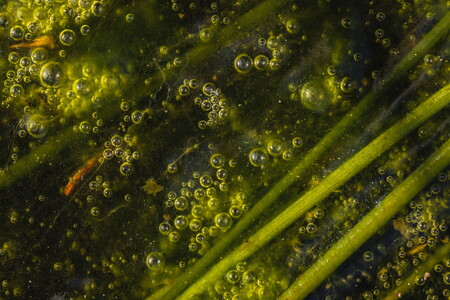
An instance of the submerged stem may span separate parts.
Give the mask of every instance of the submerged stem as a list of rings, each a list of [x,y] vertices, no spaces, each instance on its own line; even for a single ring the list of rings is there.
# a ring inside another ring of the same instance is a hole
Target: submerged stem
[[[371,211],[356,225],[330,249],[309,268],[281,295],[279,299],[303,299],[311,292],[361,246],[366,241],[386,224],[415,196],[445,167],[450,163],[450,139],[444,144],[396,188],[375,208]],[[416,271],[420,274],[425,273],[422,268]],[[403,288],[397,291],[403,293]],[[447,246],[442,248],[448,248],[448,244]]]
[[[196,294],[200,293],[208,284],[217,280],[228,270],[237,263],[246,259],[279,234],[305,213],[324,199],[336,189],[358,173],[412,130],[450,103],[450,84],[449,84],[430,97],[413,111],[387,130],[328,176],[317,186],[306,193],[266,225],[228,255],[222,259],[215,265],[201,278],[189,287],[180,297],[180,299],[189,299]],[[291,172],[288,176],[296,177]]]
[[[342,137],[343,133],[347,130],[354,124],[367,112],[377,98],[378,99],[411,68],[441,39],[447,35],[450,28],[450,13],[447,13],[433,29],[428,33],[422,39],[400,62],[395,65],[382,81],[369,92],[359,103],[355,108],[351,111],[312,149],[307,153],[303,159],[267,192],[243,218],[231,229],[187,272],[180,277],[174,285],[165,287],[148,298],[155,299],[161,298],[163,294],[165,298],[170,299],[175,297],[185,288],[204,272],[206,268],[218,259],[238,236],[250,226],[259,216],[266,209],[292,184],[305,174],[309,167],[315,162]]]

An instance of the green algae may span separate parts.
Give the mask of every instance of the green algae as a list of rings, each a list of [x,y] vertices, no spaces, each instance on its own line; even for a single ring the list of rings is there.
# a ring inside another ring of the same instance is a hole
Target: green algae
[[[250,1],[243,3],[212,2],[100,1],[57,1],[3,1],[0,16],[3,83],[1,117],[2,142],[0,183],[1,203],[1,296],[7,298],[141,298],[167,299],[176,297],[273,299],[282,294],[303,272],[315,274],[314,263],[336,242],[345,241],[345,233],[381,201],[390,197],[419,170],[429,164],[422,162],[448,139],[447,100],[449,14],[444,3],[377,3],[350,5],[341,1],[332,2]],[[432,177],[419,179],[422,195],[388,222],[383,236],[373,235],[377,250],[368,242],[359,246],[368,248],[365,262],[360,264],[355,254],[321,284],[317,275],[313,297],[381,297],[400,284],[430,252],[447,243],[448,177],[444,170],[427,189]],[[431,271],[432,289],[422,289],[429,296],[446,293],[445,283]],[[336,257],[343,259],[356,249],[350,247]],[[273,231],[270,226],[281,221],[284,225]],[[311,83],[323,83],[324,93]],[[381,271],[389,280],[377,279]],[[387,133],[375,136],[395,123]],[[437,98],[441,106],[431,106]]]

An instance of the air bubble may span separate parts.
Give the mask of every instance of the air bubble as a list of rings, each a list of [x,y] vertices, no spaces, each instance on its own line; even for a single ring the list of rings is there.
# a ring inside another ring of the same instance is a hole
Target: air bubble
[[[220,213],[215,216],[215,224],[220,230],[224,231],[228,230],[231,226],[232,222],[232,220],[229,214],[225,213]]]
[[[199,35],[201,41],[206,42],[210,41],[213,36],[213,34],[211,30],[207,28],[204,28],[200,30]]]
[[[32,52],[31,53],[31,60],[36,63],[38,64],[43,63],[48,59],[48,51],[44,48],[40,48],[34,48]]]
[[[151,269],[157,269],[161,268],[164,264],[164,259],[163,255],[159,252],[151,252],[146,258],[146,265]]]
[[[85,36],[90,34],[91,31],[91,27],[88,25],[82,25],[80,29],[80,33]]]
[[[169,233],[172,229],[172,228],[170,224],[166,222],[161,222],[159,226],[159,230],[161,234],[165,235],[169,234]]]
[[[341,24],[343,28],[350,28],[351,24],[351,20],[348,18],[344,18],[341,20]]]
[[[206,187],[210,187],[213,182],[213,180],[211,176],[209,175],[204,175],[200,177],[199,181],[201,186]]]
[[[62,30],[59,36],[59,39],[62,45],[66,46],[70,46],[74,44],[76,35],[74,31],[70,29],[65,29],[63,30]]]
[[[181,215],[179,216],[177,216],[174,220],[174,225],[177,229],[181,230],[185,229],[188,225],[188,221],[186,217]]]
[[[91,215],[95,217],[99,216],[100,212],[100,209],[97,207],[92,207],[90,211]]]
[[[200,219],[199,219],[193,218],[195,219],[191,219],[190,223],[189,221],[189,226],[190,230],[195,232],[199,231],[202,227],[202,223]]]
[[[229,283],[234,284],[238,282],[239,282],[240,278],[240,273],[236,270],[231,270],[226,274],[226,278]]]
[[[345,93],[349,93],[353,91],[355,87],[354,81],[351,78],[347,77],[343,77],[340,83],[340,89]]]
[[[17,26],[13,26],[10,30],[10,36],[13,40],[18,41],[22,39],[24,35],[24,30],[21,26],[15,25]]]
[[[247,73],[252,69],[253,65],[253,61],[251,57],[246,54],[241,54],[237,56],[234,61],[234,69],[240,73]]]
[[[133,164],[129,163],[130,162],[124,162],[120,167],[120,173],[125,176],[128,176],[133,172],[134,168]]]
[[[367,262],[373,261],[374,257],[374,256],[373,252],[369,251],[365,251],[367,252],[364,252],[363,257],[363,259]]]
[[[292,145],[294,148],[298,148],[302,147],[303,143],[303,142],[302,138],[298,137],[294,137],[292,141]]]
[[[82,121],[79,126],[80,131],[83,133],[89,133],[91,129],[91,126],[89,122],[87,121]]]
[[[126,15],[125,18],[125,19],[127,23],[131,23],[134,22],[135,16],[135,15],[130,13]]]
[[[254,65],[257,70],[266,70],[269,65],[269,60],[267,56],[263,55],[259,55],[254,58]]]
[[[210,162],[211,166],[215,168],[219,168],[223,167],[225,163],[225,159],[222,154],[218,153],[211,155]]]
[[[104,8],[102,3],[100,1],[96,1],[92,4],[91,8],[93,15],[97,16],[101,16],[104,12]]]
[[[188,205],[188,200],[183,196],[181,196],[176,199],[175,199],[174,203],[174,207],[178,210],[183,210],[187,209]]]
[[[267,153],[264,149],[260,148],[255,148],[257,149],[253,149],[249,154],[249,160],[252,165],[256,167],[260,167],[265,165],[268,161],[268,157]]]
[[[297,20],[293,19],[291,19],[286,22],[286,28],[287,32],[292,33],[290,34],[298,33],[300,30],[300,26]]]
[[[58,87],[62,84],[64,76],[63,75],[62,65],[56,62],[49,62],[42,67],[40,73],[40,79],[43,86],[48,87]]]
[[[275,139],[273,140],[272,140],[268,143],[267,148],[268,153],[272,156],[277,157],[281,155],[283,150],[283,143],[279,139]]]

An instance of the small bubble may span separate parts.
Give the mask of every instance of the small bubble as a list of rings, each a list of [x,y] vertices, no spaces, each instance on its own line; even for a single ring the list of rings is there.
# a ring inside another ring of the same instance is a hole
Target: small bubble
[[[237,206],[232,206],[231,208],[230,206],[229,212],[230,216],[234,218],[239,218],[242,214],[242,210]]]
[[[229,283],[234,284],[238,282],[239,282],[241,274],[236,270],[231,270],[226,274],[226,278]]]
[[[161,234],[165,235],[169,234],[169,233],[172,229],[172,228],[170,224],[166,222],[161,222],[159,226],[159,230]]]
[[[37,47],[39,48],[34,48],[31,53],[31,60],[36,63],[39,64],[45,62],[48,58],[48,52],[45,48]]]
[[[382,29],[377,29],[375,32],[375,36],[378,38],[382,38],[384,35],[384,30]]]
[[[367,262],[373,261],[374,257],[374,256],[373,252],[369,251],[365,251],[367,252],[364,252],[363,257],[363,259]]]
[[[164,264],[164,259],[163,255],[159,252],[151,252],[146,258],[146,265],[151,269],[160,269]]]
[[[89,133],[91,129],[91,126],[89,122],[87,121],[82,121],[79,126],[80,131],[83,133]]]
[[[134,22],[135,16],[134,14],[130,13],[128,14],[127,14],[125,18],[126,20],[126,22],[130,23]]]
[[[253,61],[251,57],[246,54],[241,54],[237,56],[234,61],[234,69],[240,73],[247,73],[252,69],[253,65]]]
[[[20,58],[19,54],[18,53],[13,51],[14,52],[10,52],[8,56],[8,61],[13,64],[17,64],[19,62]]]
[[[213,32],[208,28],[204,28],[200,30],[199,35],[201,41],[206,42],[210,41],[211,40],[213,36]]]
[[[260,167],[265,165],[268,161],[268,157],[267,153],[264,149],[260,148],[255,148],[257,149],[253,149],[249,154],[249,160],[252,165],[256,167]]]
[[[23,38],[25,33],[23,28],[21,26],[15,25],[17,26],[13,26],[10,30],[10,36],[13,40],[17,41],[22,39]]]
[[[263,55],[259,55],[255,57],[254,61],[254,65],[257,70],[266,70],[269,65],[269,60],[267,56]]]
[[[341,20],[341,24],[343,28],[350,28],[351,24],[351,20],[348,18],[344,18]]]
[[[214,85],[215,84],[209,83],[205,83],[202,88],[202,92],[207,96],[213,96],[215,93],[216,89]]]
[[[179,196],[181,197],[176,198],[174,202],[174,207],[178,210],[183,210],[187,209],[188,205],[188,200],[183,196]]]
[[[297,33],[300,31],[300,26],[297,20],[293,19],[291,19],[286,22],[286,28],[287,32],[292,34]]]
[[[80,33],[85,36],[89,35],[91,31],[91,27],[88,25],[82,25],[80,29]]]
[[[9,92],[10,90],[10,96],[13,97],[18,97],[24,94],[24,90],[22,86],[18,84],[15,84],[11,86]]]
[[[285,150],[284,152],[283,150],[282,156],[283,160],[288,161],[292,159],[293,155],[292,151],[290,150]]]
[[[224,231],[228,230],[231,226],[232,222],[232,220],[229,214],[225,213],[220,213],[215,216],[215,223],[216,227],[223,231]]]
[[[182,215],[178,216],[174,219],[174,225],[177,229],[181,230],[185,229],[188,225],[188,221],[186,217]]]
[[[133,164],[132,164],[128,162],[124,162],[120,167],[120,173],[125,176],[128,176],[133,172],[134,168]]]
[[[225,180],[227,177],[227,170],[223,169],[218,169],[216,173],[216,175],[217,179],[221,180]]]
[[[272,156],[277,157],[281,155],[283,150],[283,144],[279,139],[275,139],[273,140],[272,140],[268,143],[267,148],[268,153]]]
[[[63,30],[62,30],[59,36],[59,39],[62,45],[66,46],[70,46],[74,44],[76,35],[74,31],[70,29],[65,29]]]
[[[137,110],[133,112],[132,111],[131,118],[131,119],[134,124],[138,124],[142,121],[144,114],[142,111],[138,110]]]
[[[195,232],[199,231],[202,227],[202,221],[200,219],[194,218],[195,219],[191,219],[190,223],[189,221],[189,226],[190,230]]]
[[[53,268],[55,271],[61,271],[63,268],[63,263],[59,262],[55,262],[57,263],[54,263]]]
[[[105,188],[103,191],[103,196],[107,198],[110,198],[112,195],[113,194],[112,189],[108,188]]]
[[[334,76],[336,73],[336,68],[332,65],[330,66],[328,66],[327,71],[327,72],[330,76]]]
[[[306,226],[306,230],[308,233],[312,233],[316,232],[317,228],[317,226],[313,223],[308,223]]]
[[[428,66],[432,66],[434,64],[435,60],[435,56],[430,54],[428,54],[424,56],[424,63]]]
[[[201,186],[206,187],[210,187],[213,182],[213,180],[211,176],[209,175],[204,175],[200,177],[199,181]]]
[[[210,157],[210,162],[211,166],[215,168],[219,168],[223,167],[225,163],[225,159],[222,154],[218,153],[214,154]]]
[[[90,211],[91,215],[95,217],[99,216],[100,212],[100,209],[97,207],[92,207]]]
[[[91,10],[94,16],[101,16],[104,12],[104,8],[103,3],[100,2],[100,1],[96,1],[92,4],[91,9]]]
[[[187,96],[189,94],[190,90],[188,85],[181,85],[180,87],[179,85],[178,92],[180,96]]]
[[[168,236],[170,242],[173,243],[177,243],[179,241],[180,237],[180,233],[176,231],[171,231]]]
[[[292,146],[295,148],[299,148],[303,146],[303,142],[302,138],[298,137],[294,137],[292,141]]]
[[[384,21],[385,19],[385,14],[383,12],[379,12],[378,14],[377,12],[376,19],[379,21]]]

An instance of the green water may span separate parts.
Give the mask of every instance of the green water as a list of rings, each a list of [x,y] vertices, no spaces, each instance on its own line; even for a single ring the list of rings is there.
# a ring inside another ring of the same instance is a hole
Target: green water
[[[0,1],[0,73],[2,87],[0,113],[0,299],[275,299],[293,291],[302,273],[320,276],[313,264],[330,253],[342,258],[342,263],[331,266],[325,279],[312,280],[314,287],[297,295],[311,299],[378,299],[405,294],[402,299],[446,299],[450,296],[449,215],[449,153],[428,157],[448,148],[449,54],[450,5],[444,1],[235,1],[131,1],[52,0],[4,1]],[[370,212],[374,212],[389,194],[408,204],[396,211],[386,224],[372,220],[375,234],[368,234],[353,251],[331,248]],[[398,121],[405,125],[375,141],[369,151],[351,164],[343,164]],[[399,188],[418,188],[415,193],[398,193]]]

